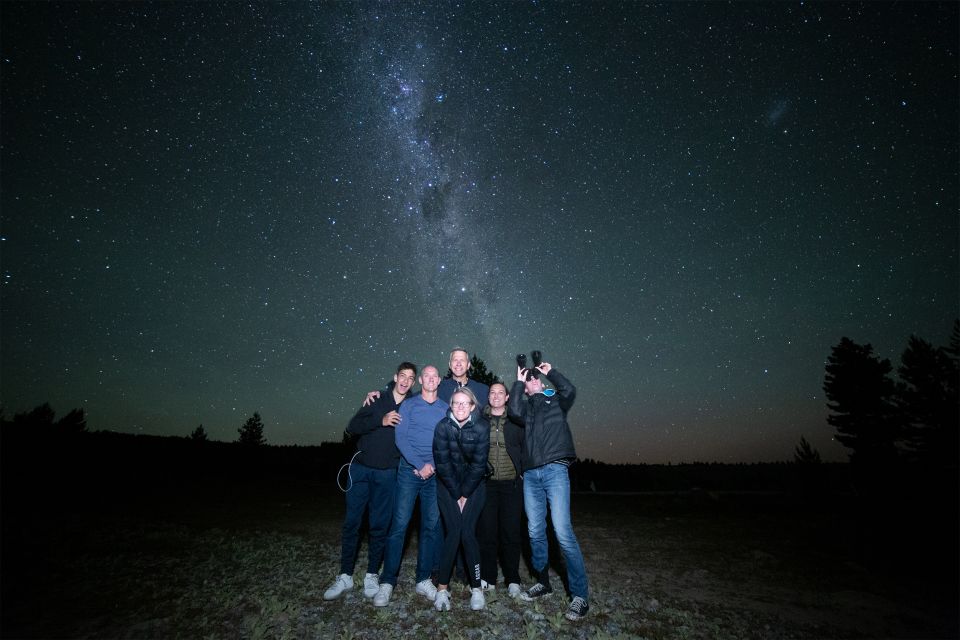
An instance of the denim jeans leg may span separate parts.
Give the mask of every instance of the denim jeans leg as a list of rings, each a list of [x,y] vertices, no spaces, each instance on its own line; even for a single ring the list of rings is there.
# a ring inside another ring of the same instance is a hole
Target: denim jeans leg
[[[548,550],[546,522],[547,508],[547,496],[542,485],[543,467],[525,471],[523,484],[524,494],[524,506],[528,521],[528,534],[530,539],[533,570],[540,571],[547,566],[548,558]]]
[[[407,528],[414,509],[421,481],[413,474],[413,467],[401,459],[397,473],[397,481],[393,516],[386,542],[383,571],[379,582],[395,586],[397,582]]]
[[[367,573],[378,573],[383,560],[386,541],[395,506],[396,482],[396,468],[383,470],[377,469],[371,470],[371,487],[369,503],[369,535]]]
[[[371,487],[371,480],[370,473],[374,470],[359,464],[352,464],[350,471],[352,483],[345,495],[346,511],[341,534],[341,551],[340,572],[349,575],[353,574],[359,546],[359,535],[364,512],[369,502]]]
[[[421,519],[419,535],[418,552],[416,575],[417,582],[430,578],[433,571],[439,564],[439,556],[442,544],[440,529],[436,474],[425,480],[416,480],[421,484],[419,494]]]
[[[568,469],[564,464],[552,463],[544,467],[544,486],[550,507],[551,519],[556,537],[566,564],[570,591],[572,595],[588,599],[588,581],[582,553],[573,530],[570,512],[570,487]]]

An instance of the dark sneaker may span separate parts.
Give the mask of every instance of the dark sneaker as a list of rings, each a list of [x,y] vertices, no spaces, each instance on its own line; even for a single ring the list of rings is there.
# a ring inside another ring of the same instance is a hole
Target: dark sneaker
[[[585,616],[589,609],[588,602],[583,598],[578,596],[574,597],[565,615],[566,619],[576,622]]]
[[[519,596],[521,599],[528,602],[548,595],[552,593],[552,589],[549,585],[545,585],[538,582],[525,592],[521,592]]]

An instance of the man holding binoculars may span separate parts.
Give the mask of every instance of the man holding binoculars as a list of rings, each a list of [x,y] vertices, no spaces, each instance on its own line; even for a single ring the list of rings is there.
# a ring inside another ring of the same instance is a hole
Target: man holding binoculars
[[[551,594],[546,520],[548,504],[554,530],[567,567],[569,586],[573,599],[565,615],[568,620],[577,621],[588,612],[588,582],[582,553],[572,527],[570,512],[570,486],[568,467],[577,456],[566,415],[575,400],[576,389],[562,374],[542,359],[539,350],[531,353],[533,367],[526,368],[526,354],[517,355],[517,379],[509,393],[509,417],[524,428],[524,453],[523,460],[524,504],[527,517],[533,567],[537,574],[537,583],[519,596],[528,601]],[[545,388],[541,377],[546,377],[554,389]]]

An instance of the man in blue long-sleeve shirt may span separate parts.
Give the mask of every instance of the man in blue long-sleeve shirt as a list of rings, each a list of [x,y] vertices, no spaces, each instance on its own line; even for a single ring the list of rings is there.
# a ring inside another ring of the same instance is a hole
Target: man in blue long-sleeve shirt
[[[406,532],[418,496],[421,516],[416,574],[416,592],[433,601],[437,591],[430,574],[434,568],[440,540],[437,492],[432,445],[436,426],[445,416],[448,405],[438,398],[437,393],[440,377],[436,367],[429,365],[424,367],[420,376],[421,394],[404,401],[399,410],[400,420],[395,429],[396,445],[402,455],[398,467],[394,514],[387,540],[383,570],[378,591],[372,604],[379,607],[387,606],[397,582]]]

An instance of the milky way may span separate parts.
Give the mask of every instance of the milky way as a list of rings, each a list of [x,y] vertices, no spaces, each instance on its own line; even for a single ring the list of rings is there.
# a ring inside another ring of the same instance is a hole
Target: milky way
[[[897,363],[911,333],[945,345],[958,312],[958,102],[956,4],[618,3],[4,3],[0,4],[2,270],[0,398],[6,416],[49,401],[60,414],[82,406],[91,428],[186,436],[201,422],[214,439],[231,440],[250,413],[260,411],[272,444],[312,444],[337,439],[366,391],[383,385],[401,359],[444,367],[450,347],[463,345],[509,382],[515,354],[538,348],[579,387],[570,420],[580,456],[616,462],[787,460],[803,435],[829,460],[844,460],[847,452],[832,439],[821,385],[829,350],[845,335]]]

